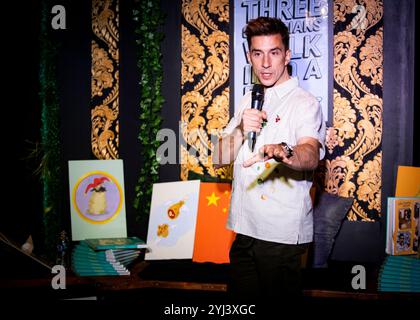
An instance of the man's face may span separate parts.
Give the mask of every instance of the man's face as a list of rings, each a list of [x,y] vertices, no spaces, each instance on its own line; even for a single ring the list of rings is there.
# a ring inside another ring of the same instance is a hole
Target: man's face
[[[284,82],[290,78],[287,69],[287,65],[290,60],[290,50],[286,50],[280,34],[273,35],[269,35],[253,36],[251,39],[251,45],[248,53],[248,57],[251,62],[254,72],[264,87],[270,87]]]

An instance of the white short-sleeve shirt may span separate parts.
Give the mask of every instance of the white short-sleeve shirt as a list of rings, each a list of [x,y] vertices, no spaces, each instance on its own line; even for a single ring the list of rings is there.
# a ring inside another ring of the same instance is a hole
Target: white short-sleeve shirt
[[[243,168],[242,163],[253,156],[246,138],[234,162],[234,174],[231,203],[227,227],[237,233],[244,234],[258,239],[280,243],[293,244],[311,242],[313,237],[313,228],[312,205],[309,191],[312,184],[312,172],[296,171],[272,159],[265,162],[258,162],[248,168]],[[281,84],[265,90],[263,110],[267,112],[267,123],[257,137],[254,155],[262,145],[285,142],[291,145],[296,145],[299,139],[305,137],[312,137],[318,140],[322,147],[320,151],[320,159],[324,157],[325,125],[320,106],[315,97],[298,86],[297,78],[292,78]],[[243,110],[251,106],[251,93],[249,92],[242,99],[238,111],[228,124],[224,133],[229,135],[240,123]]]

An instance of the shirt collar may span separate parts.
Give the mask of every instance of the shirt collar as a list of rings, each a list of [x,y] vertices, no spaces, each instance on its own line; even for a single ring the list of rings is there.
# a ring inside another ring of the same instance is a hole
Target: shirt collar
[[[280,84],[273,87],[267,89],[266,94],[273,95],[271,94],[276,94],[279,99],[281,98],[298,86],[298,81],[297,77],[291,77],[291,78],[284,82]]]

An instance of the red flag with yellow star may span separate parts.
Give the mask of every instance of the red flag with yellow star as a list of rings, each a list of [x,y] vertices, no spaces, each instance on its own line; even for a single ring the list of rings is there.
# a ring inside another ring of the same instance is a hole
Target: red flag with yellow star
[[[229,263],[229,251],[232,243],[235,237],[235,233],[226,229],[226,225],[229,209],[231,193],[231,185],[227,183],[201,183],[197,219],[193,259],[194,262]]]

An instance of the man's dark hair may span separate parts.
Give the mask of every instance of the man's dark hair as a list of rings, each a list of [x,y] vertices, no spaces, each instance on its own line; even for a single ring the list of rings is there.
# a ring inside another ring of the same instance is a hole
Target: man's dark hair
[[[249,48],[251,45],[251,38],[254,36],[267,35],[271,35],[280,34],[282,38],[283,43],[287,51],[289,48],[289,32],[287,27],[280,19],[268,17],[259,17],[249,21],[245,29],[245,34],[247,38]]]

